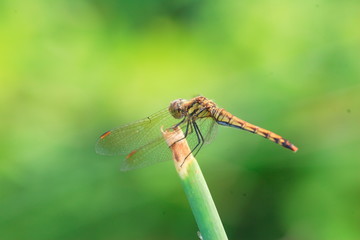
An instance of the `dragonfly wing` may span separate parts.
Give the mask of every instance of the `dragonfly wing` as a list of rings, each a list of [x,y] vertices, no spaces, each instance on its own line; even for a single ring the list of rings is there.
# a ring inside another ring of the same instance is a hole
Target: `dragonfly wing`
[[[202,134],[204,138],[204,143],[207,144],[211,142],[215,137],[216,136],[218,127],[215,121],[211,118],[205,118],[197,120],[198,125]]]
[[[165,141],[162,136],[153,141],[134,150],[127,155],[124,160],[121,164],[121,171],[127,171],[148,166],[158,162],[166,161],[167,160],[171,160],[171,152]]]
[[[141,120],[128,124],[119,127],[109,131],[103,134],[98,140],[96,144],[96,152],[100,154],[107,155],[128,155],[133,151],[153,142],[161,136],[161,127],[168,128],[175,124],[178,120],[171,117],[167,109],[161,111]]]
[[[209,129],[204,131],[208,131],[207,132],[205,136],[205,144],[207,144],[211,142],[212,142],[212,141],[215,137],[217,133],[218,128],[218,124],[212,119],[207,121],[212,123],[208,123],[208,127],[206,128]]]
[[[127,155],[121,165],[121,170],[126,171],[144,167],[160,162],[170,160],[172,159],[172,153],[163,136],[161,136],[148,143],[149,144],[144,145],[139,148],[134,150]],[[167,139],[168,142],[175,142],[179,139]],[[171,128],[170,131],[174,131]],[[176,138],[176,135],[173,136]]]

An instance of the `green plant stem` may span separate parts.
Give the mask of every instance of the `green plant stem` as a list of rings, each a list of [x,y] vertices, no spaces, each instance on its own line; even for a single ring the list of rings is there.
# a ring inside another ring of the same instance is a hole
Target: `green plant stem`
[[[189,147],[181,129],[178,129],[174,131],[168,131],[162,132],[167,143],[170,147],[173,153],[173,157],[176,169],[180,177],[182,185],[189,202],[202,237],[205,240],[227,240],[227,237],[219,216],[215,205],[200,168],[196,160],[191,153],[188,157],[190,151]]]

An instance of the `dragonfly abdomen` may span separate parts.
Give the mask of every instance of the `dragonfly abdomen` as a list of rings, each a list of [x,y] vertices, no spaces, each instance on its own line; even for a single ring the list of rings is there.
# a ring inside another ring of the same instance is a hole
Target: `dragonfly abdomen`
[[[252,124],[240,119],[223,109],[216,109],[213,113],[213,117],[218,124],[231,127],[242,129],[247,131],[261,136],[267,139],[293,151],[297,151],[297,147],[295,146],[287,140],[280,136],[270,131]]]

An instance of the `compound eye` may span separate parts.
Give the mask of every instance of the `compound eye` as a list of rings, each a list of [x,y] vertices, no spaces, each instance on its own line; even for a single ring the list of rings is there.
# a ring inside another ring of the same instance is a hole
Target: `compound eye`
[[[170,114],[175,118],[178,119],[183,117],[182,108],[183,101],[182,99],[178,99],[174,101],[170,104],[169,109]]]

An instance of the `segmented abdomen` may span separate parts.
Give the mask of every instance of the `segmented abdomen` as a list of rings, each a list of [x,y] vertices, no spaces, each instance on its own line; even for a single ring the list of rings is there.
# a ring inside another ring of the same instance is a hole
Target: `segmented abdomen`
[[[247,122],[243,120],[238,118],[225,110],[216,108],[212,112],[213,117],[218,124],[231,127],[239,128],[261,136],[270,140],[271,141],[276,143],[295,152],[299,149],[287,140],[280,136],[270,131]]]

